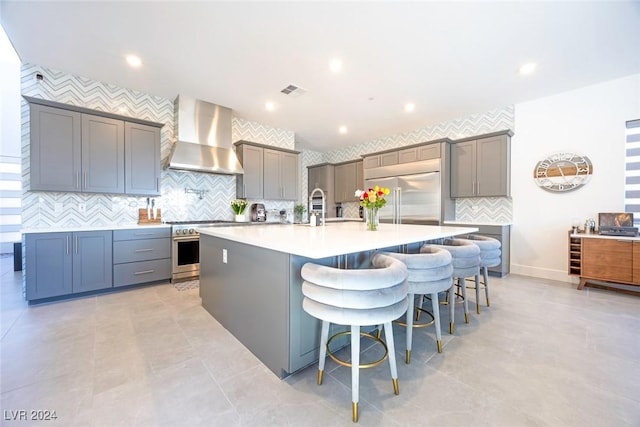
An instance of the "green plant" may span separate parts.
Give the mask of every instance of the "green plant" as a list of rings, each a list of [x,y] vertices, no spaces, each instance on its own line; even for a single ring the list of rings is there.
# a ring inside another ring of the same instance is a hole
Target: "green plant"
[[[296,204],[294,207],[294,213],[300,216],[302,216],[306,211],[306,206],[303,204]]]
[[[243,214],[248,204],[247,200],[243,199],[235,199],[231,201],[231,206],[234,212],[234,214],[239,215]]]

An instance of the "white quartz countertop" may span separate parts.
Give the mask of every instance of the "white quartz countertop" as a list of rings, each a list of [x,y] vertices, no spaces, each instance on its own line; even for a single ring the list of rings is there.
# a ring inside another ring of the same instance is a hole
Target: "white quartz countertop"
[[[206,228],[197,229],[202,237],[208,235],[250,245],[315,259],[384,248],[392,246],[437,239],[479,231],[473,227],[462,227],[411,225],[380,224],[378,231],[365,231],[365,224],[361,222],[337,222],[321,226],[312,227],[308,225],[292,224],[275,225],[266,227],[238,226],[234,227]]]
[[[139,229],[158,228],[171,228],[171,225],[167,224],[151,224],[147,225],[132,224],[128,225],[115,225],[93,226],[78,226],[58,227],[36,228],[24,228],[20,230],[22,234],[40,233],[59,232],[91,231],[114,230]]]

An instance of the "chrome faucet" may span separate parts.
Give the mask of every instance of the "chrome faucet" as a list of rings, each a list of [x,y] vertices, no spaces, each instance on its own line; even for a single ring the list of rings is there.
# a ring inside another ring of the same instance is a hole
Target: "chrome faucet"
[[[325,223],[325,210],[326,200],[324,191],[320,188],[316,188],[311,191],[309,198],[309,205],[312,206],[312,201],[313,197],[316,192],[320,192],[322,199],[321,221],[321,223],[324,227]]]

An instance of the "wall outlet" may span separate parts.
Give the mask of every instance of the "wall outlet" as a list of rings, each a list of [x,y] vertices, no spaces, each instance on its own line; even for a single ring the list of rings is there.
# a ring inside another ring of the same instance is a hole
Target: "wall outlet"
[[[78,206],[78,211],[81,212],[86,212],[86,204],[84,203],[79,203]]]
[[[227,249],[223,249],[223,258],[222,262],[226,264],[228,261],[228,254]]]

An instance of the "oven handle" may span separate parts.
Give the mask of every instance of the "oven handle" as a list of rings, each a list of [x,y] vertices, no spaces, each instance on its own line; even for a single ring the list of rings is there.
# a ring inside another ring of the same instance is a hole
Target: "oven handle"
[[[197,236],[192,235],[188,236],[174,236],[173,239],[175,241],[198,241],[199,239],[199,235]]]

